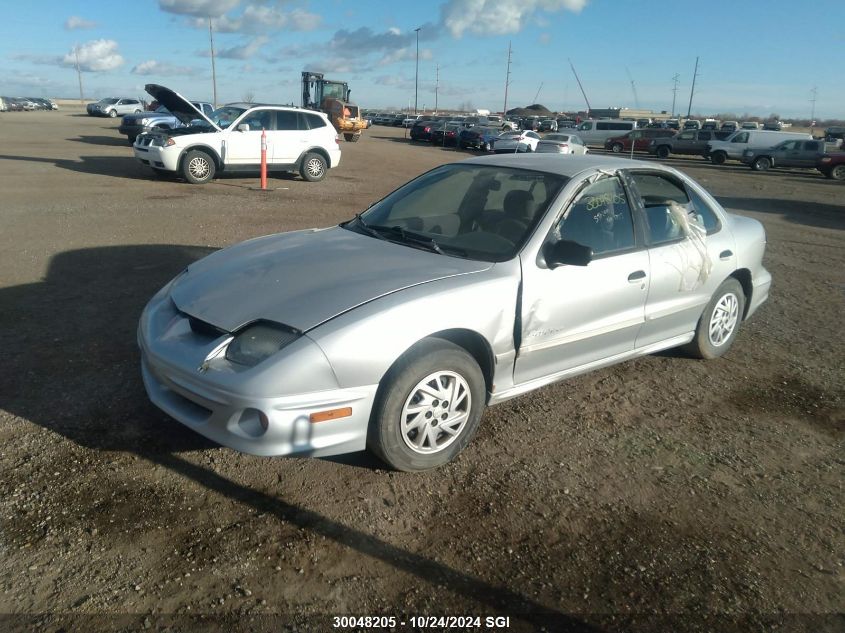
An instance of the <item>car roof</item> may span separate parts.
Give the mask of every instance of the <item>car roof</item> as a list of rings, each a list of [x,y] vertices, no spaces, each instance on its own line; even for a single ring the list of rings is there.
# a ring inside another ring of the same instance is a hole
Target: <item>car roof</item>
[[[268,103],[258,103],[236,102],[228,103],[223,107],[234,107],[246,109],[250,109],[258,107],[268,107],[279,108],[287,110],[310,112],[321,114],[320,112],[306,109],[300,107],[288,105]]]
[[[475,157],[461,162],[502,167],[520,168],[556,174],[570,178],[584,171],[599,171],[603,170],[614,171],[621,169],[643,168],[674,173],[678,173],[674,169],[659,163],[648,161],[609,157],[600,155],[587,155],[562,157],[554,154],[534,153],[518,155],[512,154],[499,154],[492,156]]]

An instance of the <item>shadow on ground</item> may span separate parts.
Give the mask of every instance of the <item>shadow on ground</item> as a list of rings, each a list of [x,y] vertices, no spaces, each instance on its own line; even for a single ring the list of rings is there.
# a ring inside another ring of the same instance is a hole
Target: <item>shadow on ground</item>
[[[139,245],[95,248],[65,252],[53,257],[44,280],[0,290],[0,329],[6,360],[0,367],[0,407],[94,452],[129,452],[235,502],[338,543],[370,559],[376,559],[427,584],[442,585],[467,601],[517,615],[522,622],[545,621],[550,617],[563,624],[581,627],[583,623],[557,612],[511,589],[495,585],[443,563],[394,545],[359,528],[335,521],[314,511],[230,479],[179,454],[214,447],[210,442],[170,419],[148,403],[142,384],[136,342],[137,321],[146,302],[163,285],[193,261],[210,253],[213,249],[195,246]],[[337,463],[372,469],[374,462],[369,456],[353,455],[334,459]],[[131,514],[133,504],[144,504],[142,496],[127,495],[123,502]],[[102,492],[109,495],[108,482]]]
[[[780,215],[784,216],[789,222],[809,226],[841,230],[845,230],[845,205],[835,205],[822,203],[766,198],[744,197],[720,197],[716,199],[728,210],[742,210]]]

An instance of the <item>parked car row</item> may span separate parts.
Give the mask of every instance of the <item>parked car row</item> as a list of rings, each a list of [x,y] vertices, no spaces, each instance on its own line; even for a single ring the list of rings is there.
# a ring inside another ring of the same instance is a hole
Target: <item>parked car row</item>
[[[0,96],[0,111],[23,111],[46,110],[58,110],[58,105],[53,101],[45,98],[23,97],[12,97]]]

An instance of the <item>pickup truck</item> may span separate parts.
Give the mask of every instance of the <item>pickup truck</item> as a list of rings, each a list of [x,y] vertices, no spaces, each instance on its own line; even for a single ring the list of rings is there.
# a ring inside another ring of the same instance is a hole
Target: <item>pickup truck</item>
[[[159,106],[155,111],[138,112],[124,116],[118,129],[119,133],[127,136],[130,144],[134,143],[139,134],[156,130],[169,130],[184,126],[181,122],[163,106]],[[196,108],[203,112],[206,116],[210,116],[214,109],[210,103],[202,102],[191,102]]]
[[[723,139],[730,135],[730,132],[726,132],[707,130],[697,130],[693,129],[682,131],[672,137],[654,139],[648,148],[649,152],[656,155],[660,158],[667,158],[672,154],[706,156],[708,142]]]
[[[828,178],[841,181],[845,180],[845,152],[839,152],[837,153],[827,153],[820,157],[816,165],[817,169]]]
[[[793,140],[784,141],[770,148],[750,148],[743,151],[740,161],[749,166],[756,171],[764,171],[774,167],[795,167],[814,168],[825,153],[825,145],[823,140]]]

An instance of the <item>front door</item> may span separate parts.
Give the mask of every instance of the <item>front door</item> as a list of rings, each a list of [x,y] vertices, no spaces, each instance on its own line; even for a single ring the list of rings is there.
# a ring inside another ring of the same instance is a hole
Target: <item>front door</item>
[[[633,350],[637,334],[642,324],[649,280],[648,253],[637,245],[630,205],[620,181],[616,176],[605,176],[583,188],[550,235],[549,241],[565,239],[592,247],[594,258],[586,267],[566,265],[551,269],[534,261],[522,261],[523,283],[521,305],[521,340],[514,370],[514,383],[518,384],[569,370]]]
[[[262,129],[267,134],[268,146],[268,162],[272,154],[270,131],[274,125],[274,111],[264,109],[250,111],[230,126],[227,131],[226,146],[226,164],[234,166],[255,166],[260,164]]]

